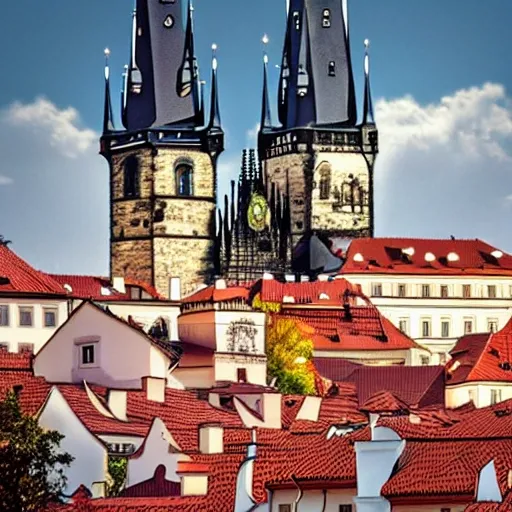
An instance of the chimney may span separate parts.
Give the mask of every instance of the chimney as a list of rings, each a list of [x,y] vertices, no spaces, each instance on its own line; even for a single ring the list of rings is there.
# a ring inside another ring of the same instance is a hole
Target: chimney
[[[166,379],[157,378],[151,377],[142,377],[142,385],[143,389],[146,393],[148,402],[149,401],[164,403],[165,401]]]
[[[172,301],[180,301],[182,297],[181,296],[181,279],[178,277],[171,277],[169,280],[169,299]]]
[[[125,281],[123,277],[113,277],[112,280],[112,285],[115,290],[122,294],[126,293]]]
[[[215,289],[219,290],[223,290],[227,289],[227,284],[225,280],[223,279],[217,279],[215,282]]]
[[[274,278],[274,277],[271,273],[265,272],[263,275],[263,280],[273,280]]]
[[[221,425],[206,424],[199,426],[199,449],[202,454],[218,454],[223,453],[223,438],[224,430]]]
[[[118,419],[123,421],[127,421],[127,391],[119,390],[109,390],[108,397],[108,405],[110,410],[114,416]]]
[[[273,428],[280,429],[282,428],[281,407],[281,401],[282,395],[279,393],[264,393],[262,397],[263,406],[264,428]]]
[[[209,467],[205,464],[198,463],[190,461],[178,461],[178,466],[176,472],[180,478],[181,484],[181,496],[206,496],[208,493],[208,481]]]

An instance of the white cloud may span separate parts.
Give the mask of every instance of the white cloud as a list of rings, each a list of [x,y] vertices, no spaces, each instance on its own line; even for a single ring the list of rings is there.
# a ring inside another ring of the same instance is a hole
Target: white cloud
[[[45,98],[40,97],[30,104],[14,103],[4,112],[4,120],[14,126],[30,128],[36,136],[46,138],[49,144],[54,147],[64,156],[71,158],[76,158],[85,153],[97,142],[98,136],[93,130],[79,127],[80,119],[78,111],[71,107],[62,110]]]
[[[258,121],[254,127],[248,130],[247,129],[246,135],[247,143],[248,147],[255,148],[257,147],[257,139],[258,133],[260,129],[260,124]]]
[[[378,235],[444,237],[452,234],[458,237],[479,237],[512,249],[512,244],[509,238],[509,220],[503,213],[505,198],[512,197],[512,103],[501,84],[488,84],[461,90],[428,105],[421,105],[411,96],[390,100],[382,99],[377,102],[376,114],[380,135],[380,154],[377,161],[375,174],[376,186],[376,226]]]
[[[108,267],[109,177],[107,162],[98,154],[98,134],[86,127],[81,126],[78,112],[72,107],[61,109],[46,99],[40,97],[31,103],[14,103],[0,112],[0,184],[9,184],[9,187],[0,187],[0,234],[13,241],[12,248],[34,266],[52,272],[106,274]],[[7,173],[15,179],[6,178]]]

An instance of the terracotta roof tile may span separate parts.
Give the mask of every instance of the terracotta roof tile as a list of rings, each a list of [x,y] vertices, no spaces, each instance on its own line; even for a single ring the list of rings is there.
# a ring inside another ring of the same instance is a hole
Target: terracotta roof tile
[[[123,490],[120,495],[125,498],[150,497],[159,497],[180,496],[181,488],[180,482],[169,481],[165,479],[166,469],[164,465],[161,465],[156,468],[154,476],[150,479],[139,483]]]
[[[66,275],[48,274],[49,277],[59,283],[62,289],[66,283],[73,290],[70,292],[65,289],[65,293],[75,298],[86,299],[90,299],[100,301],[126,301],[133,300],[128,289],[123,293],[119,292],[113,288],[112,282],[107,277],[76,275]],[[158,293],[155,288],[148,284],[140,281],[129,278],[125,278],[124,282],[126,287],[137,287],[148,294],[153,299],[165,300],[165,298]],[[102,290],[109,291],[103,294]]]
[[[64,297],[66,293],[62,286],[56,281],[46,274],[35,269],[26,262],[5,245],[0,244],[0,292],[35,294],[61,295]]]
[[[7,370],[31,371],[32,367],[33,354],[28,351],[17,353],[8,352],[8,351],[0,347],[0,372]]]
[[[182,302],[183,304],[198,303],[213,303],[231,301],[238,299],[245,301],[249,298],[249,289],[241,286],[234,286],[223,289],[218,289],[213,285],[212,285],[197,292],[187,297],[183,298]]]
[[[376,273],[389,274],[439,274],[462,275],[512,275],[512,255],[500,252],[494,254],[503,254],[499,258],[492,254],[498,249],[478,239],[470,240],[396,238],[365,238],[353,240],[348,248],[346,261],[340,272],[342,274]],[[432,253],[435,257],[434,261],[428,262],[425,258],[426,253]],[[410,248],[414,248],[413,256],[408,256],[401,251]],[[362,256],[363,261],[357,261],[356,255]]]

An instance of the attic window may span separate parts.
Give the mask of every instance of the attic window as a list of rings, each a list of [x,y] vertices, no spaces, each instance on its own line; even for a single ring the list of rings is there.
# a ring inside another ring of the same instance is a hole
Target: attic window
[[[336,75],[335,63],[334,61],[330,61],[328,67],[328,75],[331,77],[335,77]]]
[[[331,26],[331,14],[330,9],[325,9],[323,10],[322,21],[322,27],[325,28],[330,28]]]

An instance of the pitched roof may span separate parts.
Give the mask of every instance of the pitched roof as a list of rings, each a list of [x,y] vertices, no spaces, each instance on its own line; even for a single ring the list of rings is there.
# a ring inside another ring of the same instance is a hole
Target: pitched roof
[[[502,492],[506,491],[508,470],[512,467],[512,439],[506,440],[488,440],[484,442],[471,440],[415,441],[407,442],[404,450],[397,462],[391,476],[382,488],[381,494],[393,502],[393,498],[436,496],[440,498],[448,496],[464,496],[472,498],[475,496],[479,473],[490,461],[494,460],[500,485]]]
[[[23,371],[31,371],[32,367],[33,355],[30,351],[23,351],[18,353],[14,353],[10,352],[3,348],[0,348],[0,372],[7,370],[16,371],[14,370]]]
[[[123,497],[130,497],[134,498],[139,497],[159,497],[180,496],[181,488],[180,482],[169,481],[165,479],[166,469],[164,465],[158,465],[152,478],[129,487],[123,490],[120,495]]]
[[[403,333],[388,320],[372,305],[364,306],[336,307],[313,306],[303,307],[299,305],[283,305],[281,312],[276,318],[287,318],[299,321],[313,328],[315,332],[312,338],[316,350],[350,351],[381,350],[407,350],[413,348],[421,348],[413,340]]]
[[[479,239],[467,240],[399,238],[364,238],[353,240],[348,249],[345,263],[340,273],[345,274],[371,273],[416,274],[484,275],[512,275],[512,256],[507,254]]]
[[[62,286],[56,281],[46,274],[35,269],[26,262],[5,245],[0,244],[0,292],[13,293],[53,295],[61,295],[64,297],[66,293]]]
[[[113,288],[112,282],[107,277],[76,275],[68,275],[48,274],[48,276],[60,284],[62,288],[66,285],[71,286],[71,291],[64,289],[65,293],[74,298],[89,299],[100,301],[125,301],[136,300],[131,297],[129,287],[135,287],[139,288],[148,295],[151,300],[164,300],[165,298],[158,293],[155,288],[147,283],[129,278],[124,279],[125,286],[127,287],[126,291],[122,293]]]
[[[356,386],[359,404],[362,405],[378,392],[386,391],[392,394],[399,400],[411,407],[443,407],[445,403],[444,369],[440,366],[422,366],[418,367],[406,366],[381,366],[347,365],[346,361],[336,358],[315,358],[314,363],[320,374],[335,382],[350,382]]]
[[[232,301],[238,299],[239,299],[245,302],[249,296],[249,289],[241,286],[236,286],[224,288],[218,288],[214,285],[212,285],[196,292],[189,296],[182,299],[182,304],[201,303],[212,303]]]
[[[489,381],[512,382],[512,318],[501,330],[495,333],[475,334],[462,337],[450,352],[452,358],[446,366],[448,384],[458,384],[466,382]]]
[[[329,297],[329,300],[342,304],[345,297],[349,295],[363,296],[359,285],[355,285],[344,279],[337,279],[329,281],[319,281],[295,283],[283,283],[273,279],[262,279],[254,285],[252,293],[255,294],[259,292],[263,302],[267,302],[282,303],[285,297],[294,297],[295,303],[308,304],[322,302],[321,297]]]

